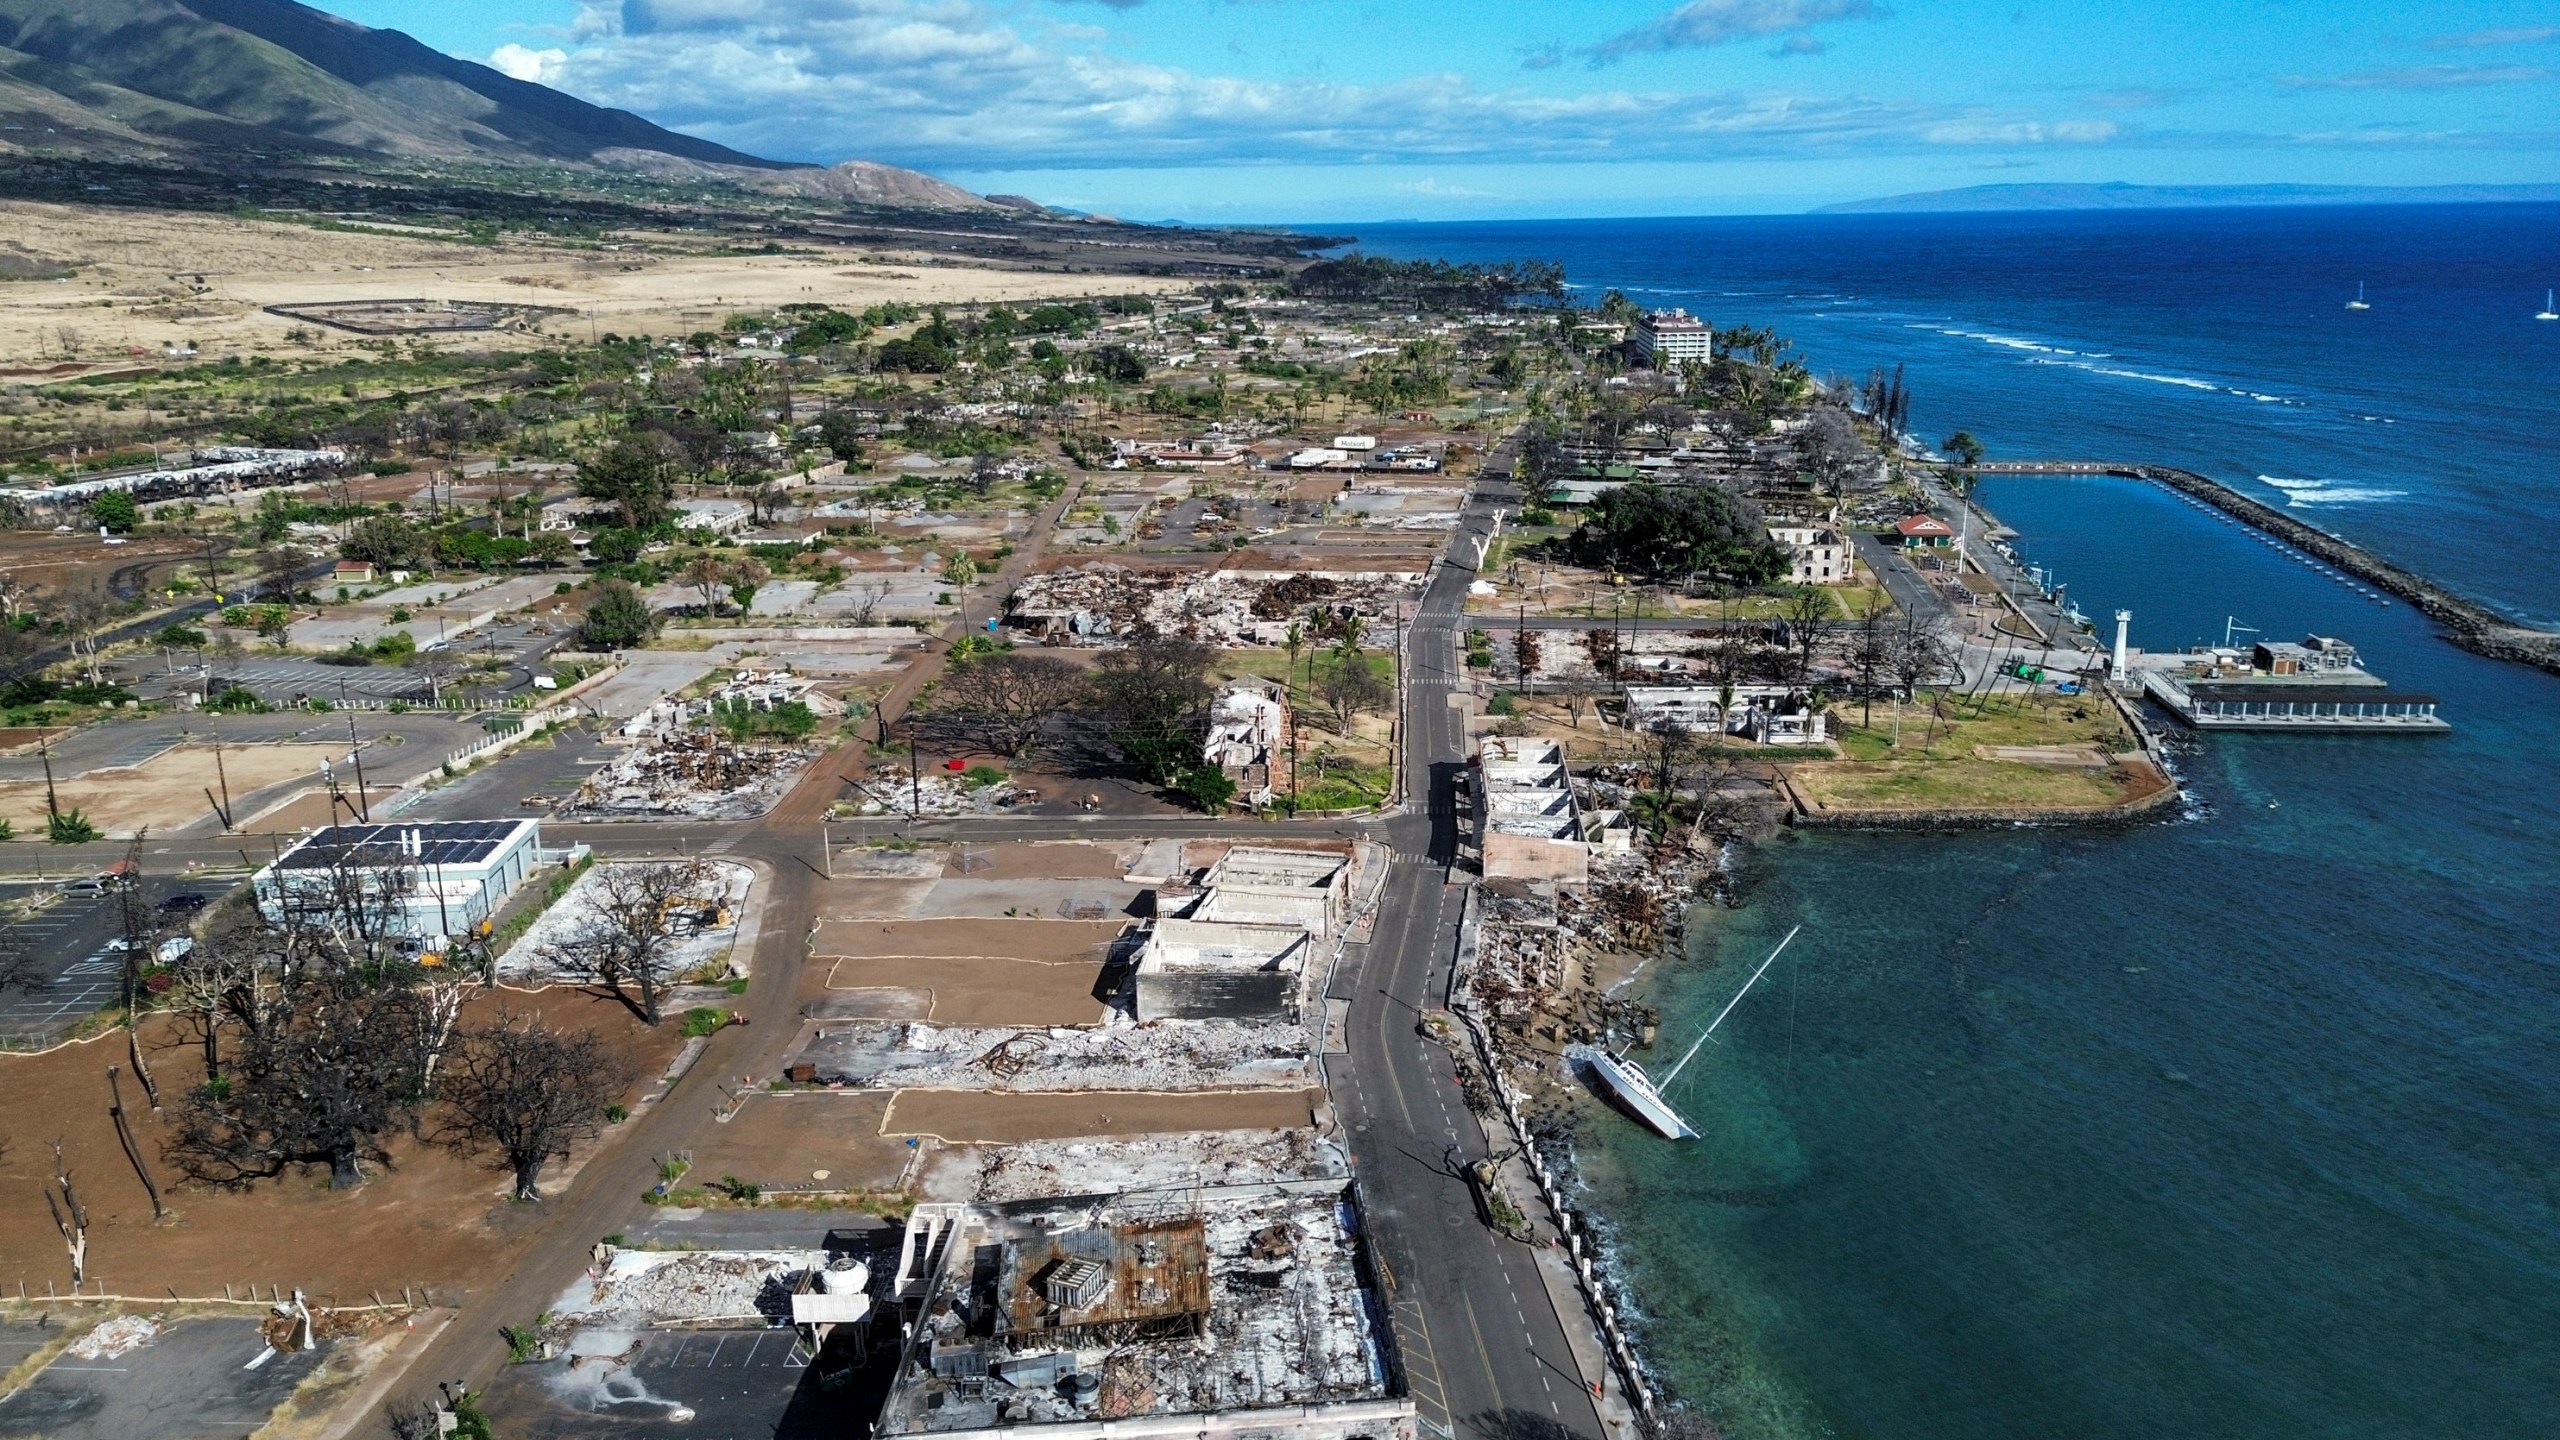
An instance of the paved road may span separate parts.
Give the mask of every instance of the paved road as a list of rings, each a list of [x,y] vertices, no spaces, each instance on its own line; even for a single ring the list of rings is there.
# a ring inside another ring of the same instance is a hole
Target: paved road
[[[1392,1314],[1422,1419],[1437,1433],[1495,1437],[1604,1434],[1530,1251],[1493,1235],[1478,1219],[1460,1167],[1486,1154],[1482,1131],[1463,1105],[1449,1053],[1418,1038],[1418,1011],[1445,1004],[1462,905],[1463,888],[1449,883],[1459,837],[1457,802],[1464,757],[1463,721],[1447,700],[1464,679],[1458,615],[1472,572],[1452,564],[1437,576],[1411,629],[1405,758],[1415,803],[1377,836],[1395,852],[1374,938],[1336,978],[1332,995],[1351,1002],[1346,1056],[1328,1058],[1327,1081],[1346,1124],[1364,1194],[1394,1285]],[[1466,537],[1487,522],[1471,516],[1452,553],[1473,554]]]

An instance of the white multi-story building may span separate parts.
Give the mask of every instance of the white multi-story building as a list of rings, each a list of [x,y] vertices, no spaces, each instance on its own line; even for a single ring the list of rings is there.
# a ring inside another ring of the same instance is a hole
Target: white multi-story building
[[[1788,549],[1791,559],[1790,580],[1797,584],[1844,584],[1852,579],[1848,543],[1838,532],[1827,527],[1809,524],[1777,524],[1767,527],[1772,540]]]
[[[1631,335],[1636,347],[1656,369],[1665,369],[1690,361],[1705,362],[1712,358],[1713,330],[1707,322],[1690,315],[1686,309],[1649,312],[1635,324]]]

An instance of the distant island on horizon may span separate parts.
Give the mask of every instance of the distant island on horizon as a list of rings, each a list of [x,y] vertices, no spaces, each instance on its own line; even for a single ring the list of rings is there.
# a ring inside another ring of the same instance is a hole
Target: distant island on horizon
[[[2381,186],[2288,184],[2156,186],[2113,182],[2095,183],[1992,184],[1851,201],[1815,208],[1813,214],[1855,214],[2251,207],[2364,204],[2519,203],[2560,201],[2560,184]]]

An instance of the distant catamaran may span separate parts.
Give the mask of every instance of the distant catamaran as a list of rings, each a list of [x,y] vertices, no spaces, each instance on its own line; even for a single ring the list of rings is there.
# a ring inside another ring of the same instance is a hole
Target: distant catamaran
[[[1799,925],[1788,933],[1658,1085],[1636,1062],[1600,1047],[1577,1045],[1566,1048],[1566,1057],[1585,1063],[1611,1098],[1667,1140],[1697,1139],[1697,1133],[1663,1095],[1718,1027],[1802,929]]]
[[[2363,311],[2371,309],[2364,297],[2365,293],[2365,282],[2359,282],[2356,298],[2347,304],[2346,309],[2350,311]]]
[[[2555,321],[2560,321],[2560,311],[2554,311],[2554,292],[2547,289],[2545,307],[2534,318],[2538,321],[2550,322]]]

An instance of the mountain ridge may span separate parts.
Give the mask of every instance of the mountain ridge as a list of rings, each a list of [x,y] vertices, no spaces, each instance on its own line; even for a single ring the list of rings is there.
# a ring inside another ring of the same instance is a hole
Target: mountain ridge
[[[735,185],[771,193],[901,208],[968,210],[998,208],[934,177],[858,159],[831,168],[758,157],[439,52],[400,31],[366,26],[290,0],[0,0],[0,152],[82,151],[121,158],[181,159],[205,152],[284,152],[403,160],[573,165]]]

